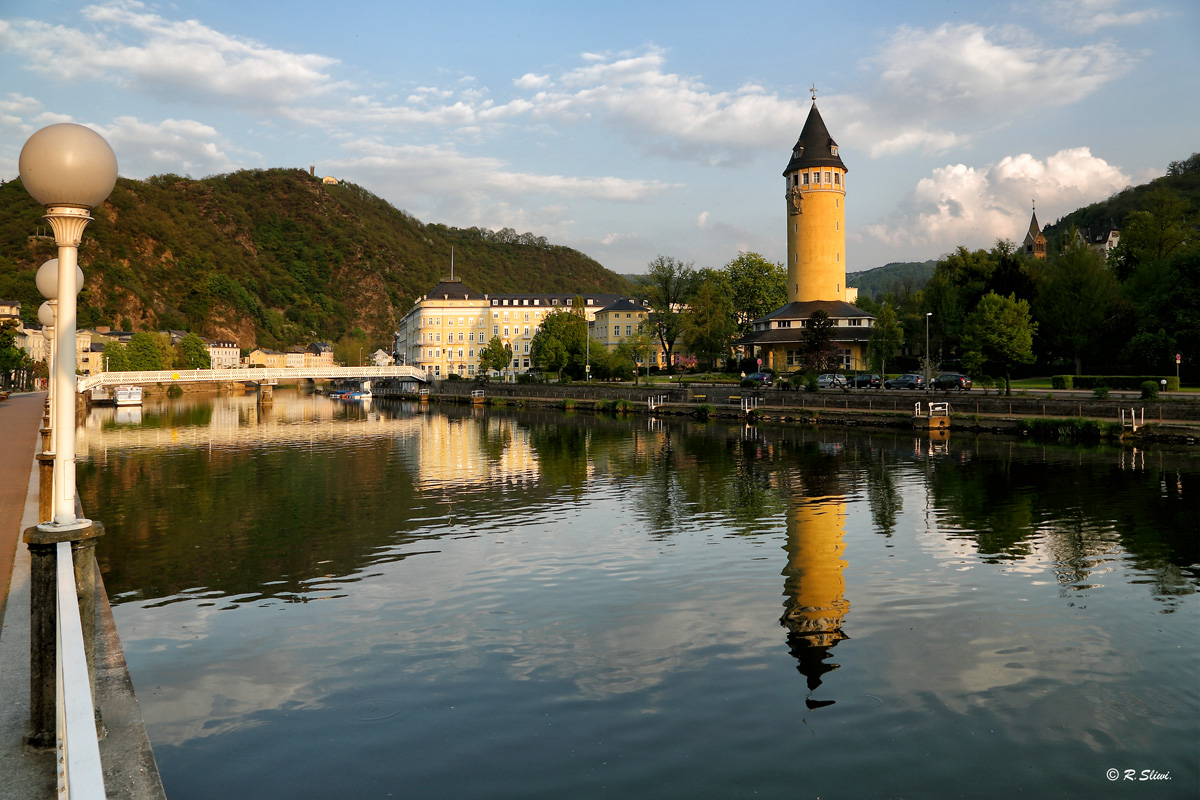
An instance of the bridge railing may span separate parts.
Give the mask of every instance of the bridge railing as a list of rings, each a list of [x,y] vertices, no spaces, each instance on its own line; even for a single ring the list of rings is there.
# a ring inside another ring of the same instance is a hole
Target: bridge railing
[[[409,366],[363,367],[326,367],[254,368],[192,370],[174,370],[106,372],[78,379],[76,384],[78,393],[84,393],[98,387],[107,386],[191,382],[231,382],[302,379],[408,378],[424,382],[428,380],[426,371]]]

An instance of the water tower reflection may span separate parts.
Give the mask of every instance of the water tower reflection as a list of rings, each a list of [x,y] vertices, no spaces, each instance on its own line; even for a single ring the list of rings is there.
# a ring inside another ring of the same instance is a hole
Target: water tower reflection
[[[799,662],[798,669],[806,678],[809,692],[805,704],[811,709],[832,705],[836,701],[814,699],[813,694],[821,685],[823,675],[841,666],[830,661],[832,648],[841,640],[849,638],[842,628],[850,605],[845,596],[844,558],[846,509],[844,496],[836,491],[837,473],[836,459],[817,458],[807,461],[800,475],[792,475],[793,487],[799,477],[799,492],[790,498],[786,517],[787,535],[784,547],[788,561],[784,570],[784,613],[780,622],[787,630],[787,641],[790,652]]]

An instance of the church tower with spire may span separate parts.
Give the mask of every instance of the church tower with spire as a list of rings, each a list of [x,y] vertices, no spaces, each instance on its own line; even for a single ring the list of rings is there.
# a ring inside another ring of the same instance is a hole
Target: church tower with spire
[[[788,297],[790,302],[831,301],[855,302],[858,290],[846,290],[845,220],[846,168],[839,155],[837,144],[830,135],[816,105],[814,88],[812,106],[783,175],[786,183]]]

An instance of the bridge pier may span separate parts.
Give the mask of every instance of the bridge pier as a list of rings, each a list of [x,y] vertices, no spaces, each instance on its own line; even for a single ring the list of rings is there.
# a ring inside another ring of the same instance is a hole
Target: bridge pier
[[[260,405],[273,405],[273,385],[266,383],[260,383],[258,387],[258,394],[257,403]]]

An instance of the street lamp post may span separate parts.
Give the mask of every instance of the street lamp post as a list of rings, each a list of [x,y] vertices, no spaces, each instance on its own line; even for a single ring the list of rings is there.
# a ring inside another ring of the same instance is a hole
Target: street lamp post
[[[928,391],[930,382],[929,357],[929,325],[932,312],[926,312],[926,319],[925,353],[925,384],[924,388]]]
[[[88,520],[77,520],[75,513],[75,367],[74,358],[77,318],[77,268],[78,248],[84,228],[91,221],[90,210],[105,200],[115,186],[117,171],[115,154],[103,137],[86,127],[71,123],[59,123],[39,130],[28,139],[19,155],[19,173],[25,187],[34,200],[46,207],[45,219],[50,223],[58,246],[56,350],[53,379],[56,384],[53,419],[56,430],[55,503],[53,520],[48,523],[62,529],[87,527]]]
[[[46,270],[56,274],[55,352],[52,367],[52,426],[54,432],[53,491],[40,524],[24,532],[30,555],[30,723],[26,743],[38,749],[55,745],[56,695],[56,652],[57,544],[70,541],[77,590],[84,651],[93,697],[95,686],[95,570],[94,545],[104,526],[76,516],[75,457],[76,408],[75,351],[77,316],[76,296],[82,283],[78,268],[78,248],[85,226],[91,221],[90,210],[105,200],[116,184],[117,166],[113,150],[100,135],[81,125],[61,123],[38,130],[25,142],[19,157],[19,174],[29,195],[44,207],[58,247],[57,269]],[[48,295],[48,288],[39,277],[39,290]]]

